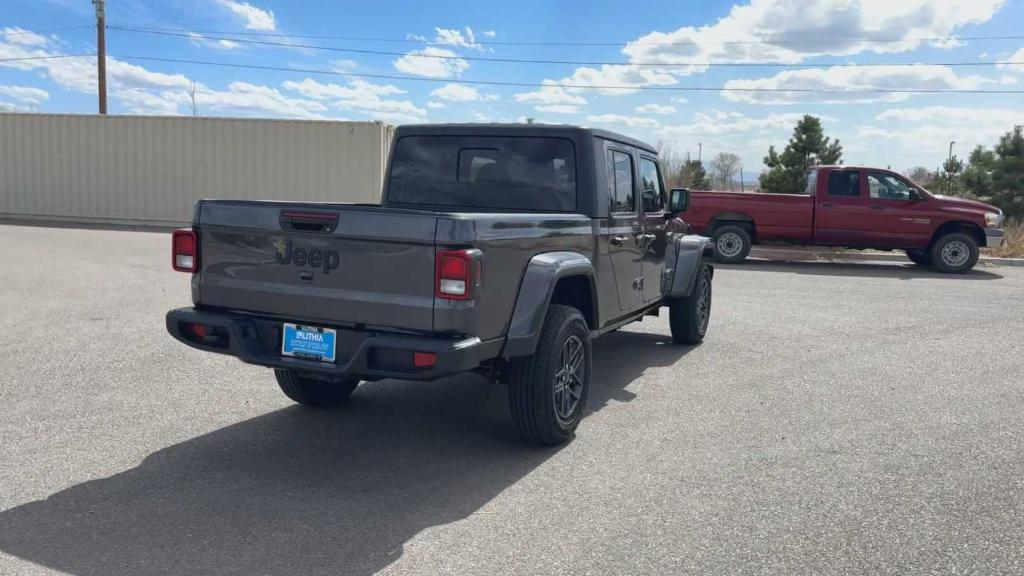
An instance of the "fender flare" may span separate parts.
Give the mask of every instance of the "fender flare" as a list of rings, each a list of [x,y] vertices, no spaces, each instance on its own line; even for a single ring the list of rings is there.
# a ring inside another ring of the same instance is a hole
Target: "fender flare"
[[[521,282],[501,355],[505,358],[530,355],[534,353],[555,288],[560,279],[582,275],[587,278],[591,293],[592,306],[596,307],[597,299],[594,266],[590,259],[578,252],[566,251],[558,251],[539,254],[532,257],[528,263]],[[594,317],[596,320],[596,310],[590,310]]]
[[[664,299],[684,298],[689,296],[703,266],[711,267],[713,275],[713,267],[710,263],[713,256],[713,245],[710,238],[697,235],[675,235],[667,245],[662,295]]]

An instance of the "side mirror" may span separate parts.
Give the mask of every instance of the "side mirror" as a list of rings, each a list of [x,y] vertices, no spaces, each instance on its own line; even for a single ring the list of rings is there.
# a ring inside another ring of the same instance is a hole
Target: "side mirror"
[[[909,200],[913,202],[919,202],[925,199],[919,191],[915,189],[911,189],[909,192]]]
[[[676,213],[685,212],[688,208],[690,196],[690,190],[683,188],[674,188],[676,189],[671,189],[669,197],[669,212],[674,214]]]

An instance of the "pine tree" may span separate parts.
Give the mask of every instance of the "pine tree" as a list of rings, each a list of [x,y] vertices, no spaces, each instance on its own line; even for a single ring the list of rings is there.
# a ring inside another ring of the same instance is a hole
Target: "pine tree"
[[[838,164],[842,162],[842,148],[838,140],[833,140],[825,136],[819,119],[810,115],[805,115],[797,123],[792,137],[780,155],[772,145],[763,161],[769,170],[760,176],[761,190],[767,193],[786,193],[793,194],[802,192],[805,186],[805,173],[812,166],[826,164]]]

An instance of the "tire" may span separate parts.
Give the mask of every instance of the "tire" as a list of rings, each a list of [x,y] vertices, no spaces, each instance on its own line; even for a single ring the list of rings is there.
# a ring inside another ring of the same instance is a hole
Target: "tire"
[[[669,305],[670,317],[670,327],[673,339],[678,344],[696,345],[702,342],[707,331],[711,313],[712,291],[712,275],[709,267],[703,266],[694,285],[693,293],[689,297],[672,299]]]
[[[274,375],[283,393],[297,403],[309,406],[324,407],[343,405],[347,402],[359,383],[358,379],[351,377],[332,378],[315,376],[291,369],[274,369]]]
[[[713,234],[714,250],[714,260],[723,263],[739,263],[744,261],[750,253],[752,243],[749,232],[743,227],[736,225],[727,225],[716,228]]]
[[[573,435],[583,415],[589,390],[591,371],[591,342],[588,327],[581,313],[574,307],[552,304],[548,310],[535,353],[530,356],[512,358],[509,372],[509,401],[512,418],[521,436],[533,443],[544,446],[553,446],[563,443]],[[563,373],[565,366],[575,355],[577,350],[583,354],[573,375]]]
[[[906,254],[909,260],[918,265],[928,267],[932,265],[931,253],[926,249],[912,249],[910,250],[906,250]]]
[[[934,242],[930,252],[933,267],[940,272],[949,273],[965,273],[971,270],[977,262],[979,257],[979,248],[975,239],[970,235],[963,233],[951,233],[943,236]]]

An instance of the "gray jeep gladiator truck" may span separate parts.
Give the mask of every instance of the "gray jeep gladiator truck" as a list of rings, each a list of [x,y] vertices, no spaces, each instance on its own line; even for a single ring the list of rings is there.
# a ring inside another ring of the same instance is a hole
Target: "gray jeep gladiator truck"
[[[654,148],[633,139],[605,131],[566,126],[496,125],[417,125],[396,128],[380,205],[227,200],[204,200],[196,203],[191,228],[172,233],[172,266],[191,275],[192,306],[168,312],[165,327],[175,339],[198,349],[232,355],[245,362],[271,367],[284,394],[298,403],[322,407],[345,403],[360,382],[390,378],[428,380],[472,370],[508,385],[511,416],[523,437],[542,445],[560,444],[573,434],[583,414],[591,379],[592,339],[668,307],[673,340],[689,345],[701,342],[709,324],[712,290],[712,246],[705,237],[690,235],[681,217],[690,196],[682,189],[666,194]]]

